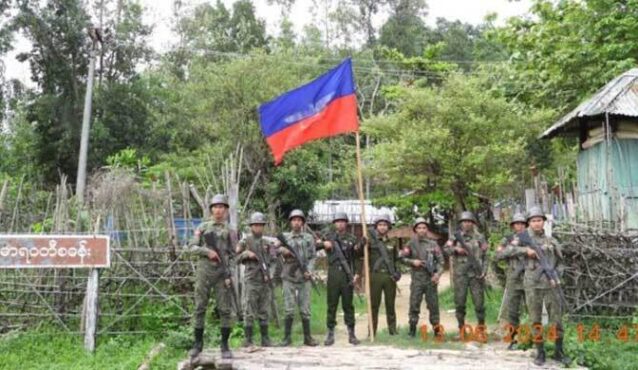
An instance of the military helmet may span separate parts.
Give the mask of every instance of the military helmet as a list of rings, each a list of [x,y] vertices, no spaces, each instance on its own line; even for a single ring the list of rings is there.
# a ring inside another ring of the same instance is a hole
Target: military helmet
[[[336,212],[333,217],[332,222],[340,221],[340,220],[348,222],[349,220],[347,214],[344,212]]]
[[[266,218],[264,214],[260,212],[254,212],[250,217],[249,225],[262,224],[266,224]]]
[[[291,220],[295,217],[301,217],[305,223],[306,219],[305,215],[303,211],[299,209],[295,209],[290,212],[289,217],[288,219]]]
[[[540,217],[544,219],[542,220],[547,220],[547,219],[541,208],[538,206],[534,206],[530,208],[530,209],[527,216],[527,221],[529,222],[531,219],[535,217]]]
[[[510,225],[511,226],[516,223],[523,223],[527,224],[527,220],[524,214],[520,213],[515,213],[512,218]]]
[[[392,222],[390,216],[387,214],[381,214],[375,218],[374,223],[375,227],[378,223],[382,222],[386,222],[390,227],[392,226]]]
[[[459,222],[466,221],[470,221],[474,223],[474,224],[478,224],[477,220],[473,213],[469,211],[463,211],[460,216],[459,218]]]
[[[412,226],[413,226],[413,231],[416,231],[416,227],[420,224],[425,224],[429,229],[429,225],[425,219],[426,218],[421,217],[417,217],[419,218],[416,218]]]
[[[221,204],[227,207],[229,207],[228,197],[224,194],[218,194],[214,195],[212,200],[208,208],[212,208],[213,206]]]

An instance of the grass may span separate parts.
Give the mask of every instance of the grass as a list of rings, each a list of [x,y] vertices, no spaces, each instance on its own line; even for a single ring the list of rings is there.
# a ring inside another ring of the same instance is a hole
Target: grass
[[[400,348],[427,349],[463,349],[463,344],[454,339],[455,333],[446,333],[444,341],[438,342],[434,340],[431,328],[428,328],[428,336],[426,341],[420,336],[420,332],[418,332],[416,337],[412,338],[408,336],[408,328],[400,326],[398,329],[399,335],[391,336],[386,329],[378,331],[373,345],[385,345]]]
[[[141,364],[151,348],[161,341],[167,346],[152,362],[153,370],[175,369],[178,362],[184,359],[192,342],[192,330],[189,324],[177,327],[162,327],[163,331],[155,335],[131,335],[99,336],[96,352],[90,355],[83,350],[83,338],[52,327],[7,335],[0,340],[0,369],[69,370],[92,369],[135,369]],[[631,322],[623,323],[613,322],[601,322],[601,336],[598,341],[588,340],[579,342],[575,323],[566,323],[565,350],[576,362],[595,370],[612,369],[638,369],[638,333],[633,325],[638,323],[638,317]],[[378,332],[374,345],[388,345],[400,348],[429,349],[461,349],[464,345],[454,338],[457,328],[446,328],[446,340],[442,343],[435,342],[430,331],[428,340],[407,337],[407,326],[399,326],[399,335],[391,337],[385,329]],[[325,287],[319,286],[320,294],[312,293],[312,332],[316,340],[321,341],[326,331],[326,296]],[[502,291],[496,288],[492,293],[492,297],[486,300],[487,324],[496,324]],[[219,342],[219,326],[209,318],[206,329],[206,348],[216,347]],[[453,309],[453,290],[447,289],[440,293],[439,299],[441,312]],[[243,340],[243,329],[237,324],[231,337],[231,347],[238,348]],[[301,322],[297,315],[293,329],[293,345],[302,345]],[[615,337],[618,327],[625,323],[630,328],[628,342],[622,342]],[[271,325],[270,335],[273,342],[277,343],[283,338],[283,328],[278,329]],[[467,316],[468,323],[476,323],[472,302],[468,299]],[[365,302],[355,298],[355,311],[359,313],[366,311]],[[276,299],[282,308],[281,290],[277,289]],[[587,334],[594,322],[584,322]],[[553,343],[547,342],[548,353],[553,354]],[[258,333],[254,339],[258,344],[259,338]]]
[[[95,354],[90,354],[84,351],[82,346],[83,340],[79,335],[72,335],[53,329],[45,329],[15,335],[0,341],[0,351],[2,359],[0,363],[0,369],[66,370],[71,369],[135,369],[141,364],[149,350],[156,344],[156,338],[150,337],[143,337],[121,336],[105,338],[101,341]],[[168,348],[161,354],[167,361],[161,364],[158,358],[154,363],[154,369],[175,369],[179,357],[184,355],[183,351],[178,351]]]
[[[625,322],[611,321],[607,320],[601,321],[584,321],[581,323],[585,326],[584,336],[582,341],[578,338],[577,323],[570,322],[566,325],[565,336],[565,349],[568,355],[579,364],[586,366],[592,370],[623,369],[638,369],[638,325],[638,317],[634,316],[633,321]],[[618,329],[625,324],[629,329],[629,336],[627,341],[622,341],[617,338]],[[600,338],[592,338],[588,337],[595,322],[600,325]],[[553,348],[553,343],[548,346]]]
[[[166,347],[152,362],[152,369],[175,369],[178,362],[186,358],[188,350],[192,344],[192,327],[188,323],[181,326],[161,326],[154,320],[144,324],[137,323],[136,329],[162,330],[154,335],[100,335],[95,353],[90,355],[83,350],[83,337],[76,334],[70,334],[52,326],[30,331],[10,334],[0,339],[0,369],[69,370],[92,369],[135,369],[140,365],[153,346],[160,342],[166,343]],[[312,308],[311,331],[317,341],[321,341],[326,332],[326,311],[327,307],[325,286],[318,285],[319,294],[313,290],[312,299]],[[219,346],[219,328],[208,313],[205,335],[205,348],[213,348]],[[280,316],[280,329],[271,324],[269,334],[274,345],[283,339],[283,299],[281,289],[277,288],[276,293]],[[303,341],[302,324],[297,313],[293,327],[293,345],[301,345]],[[238,348],[243,341],[243,328],[237,324],[233,329],[230,342],[232,348]],[[355,298],[355,312],[365,312],[365,302]],[[254,343],[260,342],[259,330],[255,329]],[[156,307],[158,316],[162,316],[163,307]],[[150,326],[140,328],[139,324]]]
[[[498,315],[503,295],[503,290],[499,287],[493,287],[485,297],[486,320],[486,324],[490,325],[494,324],[498,324]],[[439,304],[441,312],[455,309],[453,289],[450,287],[439,293]],[[473,302],[468,291],[468,295],[466,309],[466,323],[476,323],[477,321]]]

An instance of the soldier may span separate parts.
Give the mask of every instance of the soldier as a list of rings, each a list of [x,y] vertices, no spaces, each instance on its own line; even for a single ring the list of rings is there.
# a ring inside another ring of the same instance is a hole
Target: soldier
[[[328,256],[328,261],[329,267],[328,271],[327,294],[327,324],[328,332],[323,345],[329,346],[334,344],[334,329],[336,325],[336,314],[340,296],[344,315],[344,320],[347,327],[349,343],[356,345],[360,343],[355,335],[355,321],[353,301],[354,286],[359,279],[359,273],[360,263],[355,264],[357,240],[355,236],[347,232],[348,218],[346,214],[342,212],[337,212],[333,218],[333,223],[335,230],[326,236],[330,241],[325,248]],[[335,248],[340,248],[340,253]]]
[[[389,215],[380,215],[375,221],[374,230],[370,230],[370,234],[371,240],[369,258],[371,272],[370,275],[371,298],[373,326],[373,332],[376,334],[378,323],[378,315],[382,293],[384,296],[386,316],[389,335],[397,335],[395,304],[395,300],[397,287],[397,281],[401,278],[397,266],[398,255],[396,246],[389,241],[388,233],[392,225]]]
[[[233,288],[228,267],[229,262],[233,256],[231,240],[234,232],[228,228],[226,219],[229,206],[227,196],[218,193],[213,198],[209,208],[211,212],[211,219],[200,224],[196,229],[193,238],[189,244],[190,251],[199,257],[196,274],[195,291],[194,332],[195,339],[194,344],[190,352],[190,357],[195,357],[203,350],[203,336],[206,311],[209,302],[211,287],[215,292],[215,297],[221,325],[221,346],[222,358],[227,359],[232,357],[228,342],[232,325],[233,297]],[[212,239],[216,241],[215,245],[209,245],[207,241]]]
[[[270,266],[273,260],[270,250],[270,244],[262,238],[266,219],[263,213],[256,212],[251,215],[249,224],[251,233],[243,238],[237,245],[238,262],[243,263],[245,267],[244,276],[244,290],[246,298],[246,303],[244,317],[245,347],[253,346],[253,323],[256,318],[259,322],[262,347],[269,347],[271,344],[268,333],[269,308],[272,300],[272,279],[270,275]]]
[[[515,338],[520,320],[521,304],[524,304],[525,294],[523,283],[523,274],[525,269],[526,247],[519,245],[518,235],[526,229],[527,225],[527,221],[524,215],[520,213],[515,213],[510,223],[513,233],[512,235],[503,239],[497,249],[496,254],[497,260],[505,260],[508,264],[506,275],[505,295],[503,299],[503,305],[508,307],[508,321],[513,330],[510,343],[507,349],[512,350],[516,348],[517,342]]]
[[[429,314],[430,323],[434,329],[437,335],[440,330],[440,319],[437,288],[439,280],[443,272],[443,265],[444,261],[441,249],[436,242],[428,238],[431,234],[425,219],[420,217],[415,220],[413,226],[413,230],[416,234],[401,252],[401,262],[412,268],[410,291],[409,326],[409,337],[415,337],[420,311],[421,304],[424,294]]]
[[[291,338],[291,332],[295,310],[298,306],[302,320],[304,339],[304,344],[308,346],[316,346],[317,342],[312,337],[310,332],[311,304],[312,273],[316,256],[316,242],[311,234],[302,231],[306,220],[303,211],[297,209],[290,212],[289,219],[292,231],[284,235],[287,244],[296,251],[299,256],[307,263],[308,272],[302,274],[300,265],[288,249],[282,246],[278,249],[284,258],[284,264],[282,274],[285,316],[284,327],[284,339],[280,346],[288,346],[292,343]]]
[[[543,304],[547,309],[549,325],[556,329],[556,338],[554,359],[566,365],[572,362],[563,352],[563,333],[562,318],[563,310],[561,298],[550,281],[545,274],[541,272],[541,266],[538,259],[538,254],[529,246],[526,250],[526,265],[524,277],[525,294],[530,318],[534,328],[541,328]],[[551,268],[555,269],[561,274],[563,269],[563,258],[561,246],[555,238],[546,235],[544,231],[545,215],[539,207],[531,207],[527,219],[529,226],[528,233],[532,239],[541,249]],[[545,356],[544,343],[542,339],[537,345],[537,353],[534,363],[538,366],[545,364]]]
[[[485,280],[487,272],[487,255],[488,245],[483,235],[476,230],[477,225],[477,221],[472,212],[463,211],[459,219],[461,226],[460,231],[456,233],[454,237],[446,243],[446,251],[449,255],[453,255],[453,264],[454,268],[453,275],[454,296],[456,312],[456,316],[461,336],[463,338],[465,321],[467,295],[469,289],[475,307],[475,311],[479,325],[484,327],[485,323],[485,313],[484,300]],[[479,263],[480,266],[473,266],[468,255],[468,251],[463,247],[463,243],[466,246]]]

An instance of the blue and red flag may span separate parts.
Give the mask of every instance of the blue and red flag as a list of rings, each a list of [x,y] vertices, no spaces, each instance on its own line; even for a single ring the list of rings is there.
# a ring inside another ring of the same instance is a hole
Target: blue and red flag
[[[285,153],[309,141],[358,131],[359,126],[357,114],[357,105],[351,59],[349,58],[334,68],[309,83],[287,92],[271,101],[263,104],[259,108],[260,121],[261,129],[274,156],[275,164],[280,164]]]

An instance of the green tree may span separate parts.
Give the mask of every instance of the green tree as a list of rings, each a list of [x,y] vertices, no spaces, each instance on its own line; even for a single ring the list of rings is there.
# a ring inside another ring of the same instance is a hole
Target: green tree
[[[219,53],[246,53],[255,48],[261,48],[267,46],[267,39],[264,20],[257,18],[252,0],[239,0],[233,4],[232,10],[227,9],[222,1],[218,0],[214,5],[203,3],[195,7],[192,12],[180,17],[177,22],[177,31],[181,39],[180,46],[174,53],[177,57],[180,65],[187,65],[189,60],[196,56],[206,56],[212,60],[219,59]]]
[[[490,90],[485,80],[459,75],[452,75],[439,87],[394,87],[386,89],[386,95],[397,101],[395,114],[370,118],[364,122],[364,132],[370,135],[377,143],[366,153],[370,164],[368,173],[381,191],[380,195],[410,194],[426,207],[432,202],[464,209],[476,204],[478,195],[494,199],[519,197],[524,172],[529,163],[524,146],[547,124],[552,112],[542,110],[528,111],[518,104],[509,102],[495,91]]]
[[[505,27],[494,31],[493,36],[503,44],[510,55],[511,66],[501,73],[506,76],[503,83],[510,94],[526,102],[539,106],[548,106],[564,109],[575,104],[599,88],[616,75],[634,67],[638,59],[638,45],[635,41],[638,37],[638,0],[618,1],[590,0],[581,1],[567,0],[557,2],[545,0],[536,0],[531,8],[532,17],[510,19]]]
[[[278,50],[285,50],[294,48],[296,44],[296,35],[293,28],[294,25],[290,19],[286,17],[281,21],[279,35],[273,41],[274,45],[273,49]]]
[[[379,42],[382,45],[392,49],[396,49],[404,55],[409,57],[422,55],[426,42],[426,36],[427,28],[423,19],[427,6],[424,0],[393,0],[389,1],[391,8],[391,15],[381,28]]]
[[[91,42],[87,34],[90,22],[84,3],[77,0],[50,0],[43,4],[36,2],[17,2],[13,5],[15,16],[7,22],[6,28],[24,33],[32,45],[31,51],[18,55],[19,61],[29,63],[36,88],[21,93],[21,114],[16,124],[9,123],[8,128],[17,130],[11,133],[10,138],[19,142],[27,127],[31,127],[34,135],[26,135],[35,141],[32,156],[38,167],[34,173],[47,182],[57,182],[60,173],[67,174],[72,182],[76,172],[80,132]],[[97,9],[103,22],[96,74],[89,159],[89,170],[104,164],[107,156],[129,146],[145,149],[145,140],[150,124],[146,112],[149,96],[145,94],[145,87],[138,83],[138,68],[150,60],[153,54],[146,41],[152,29],[142,22],[142,7],[136,2],[117,2],[117,12],[107,11],[113,2],[101,1]]]
[[[505,60],[507,56],[501,45],[485,36],[494,28],[493,24],[494,16],[490,16],[484,23],[476,26],[456,20],[450,21],[443,18],[437,18],[435,27],[427,30],[427,41],[429,45],[443,44],[439,53],[439,59],[455,62],[462,68],[467,71],[474,69],[475,65],[480,65],[482,61],[492,61]]]
[[[31,77],[38,87],[40,92],[31,94],[32,99],[26,107],[26,121],[34,123],[34,130],[36,134],[35,157],[44,179],[57,182],[59,172],[74,176],[77,163],[77,153],[84,95],[84,83],[83,79],[87,72],[89,47],[86,32],[89,20],[85,10],[77,0],[49,0],[42,6],[32,2],[17,2],[17,14],[12,22],[14,28],[23,32],[32,45],[31,51],[17,55],[20,62],[28,61],[32,72]]]
[[[323,194],[328,173],[326,168],[331,150],[329,141],[319,141],[300,148],[287,155],[283,165],[276,168],[259,126],[257,110],[258,105],[315,77],[326,70],[329,66],[318,64],[313,57],[301,57],[292,51],[273,54],[253,53],[249,57],[211,63],[205,59],[194,60],[190,68],[190,78],[182,82],[177,76],[167,75],[164,69],[158,69],[148,77],[159,90],[161,86],[171,86],[170,90],[154,96],[160,101],[153,107],[153,116],[156,123],[155,130],[160,133],[169,133],[165,147],[172,153],[162,157],[162,162],[150,171],[160,171],[168,167],[177,169],[181,177],[199,183],[205,183],[210,171],[218,169],[229,153],[233,152],[240,143],[244,149],[246,185],[242,189],[248,189],[253,178],[260,172],[260,179],[254,193],[254,206],[281,215],[296,207],[308,209],[316,198]],[[332,146],[335,153],[342,153],[338,148],[348,144],[335,141]],[[334,155],[335,168],[342,168],[338,164],[340,156]]]

